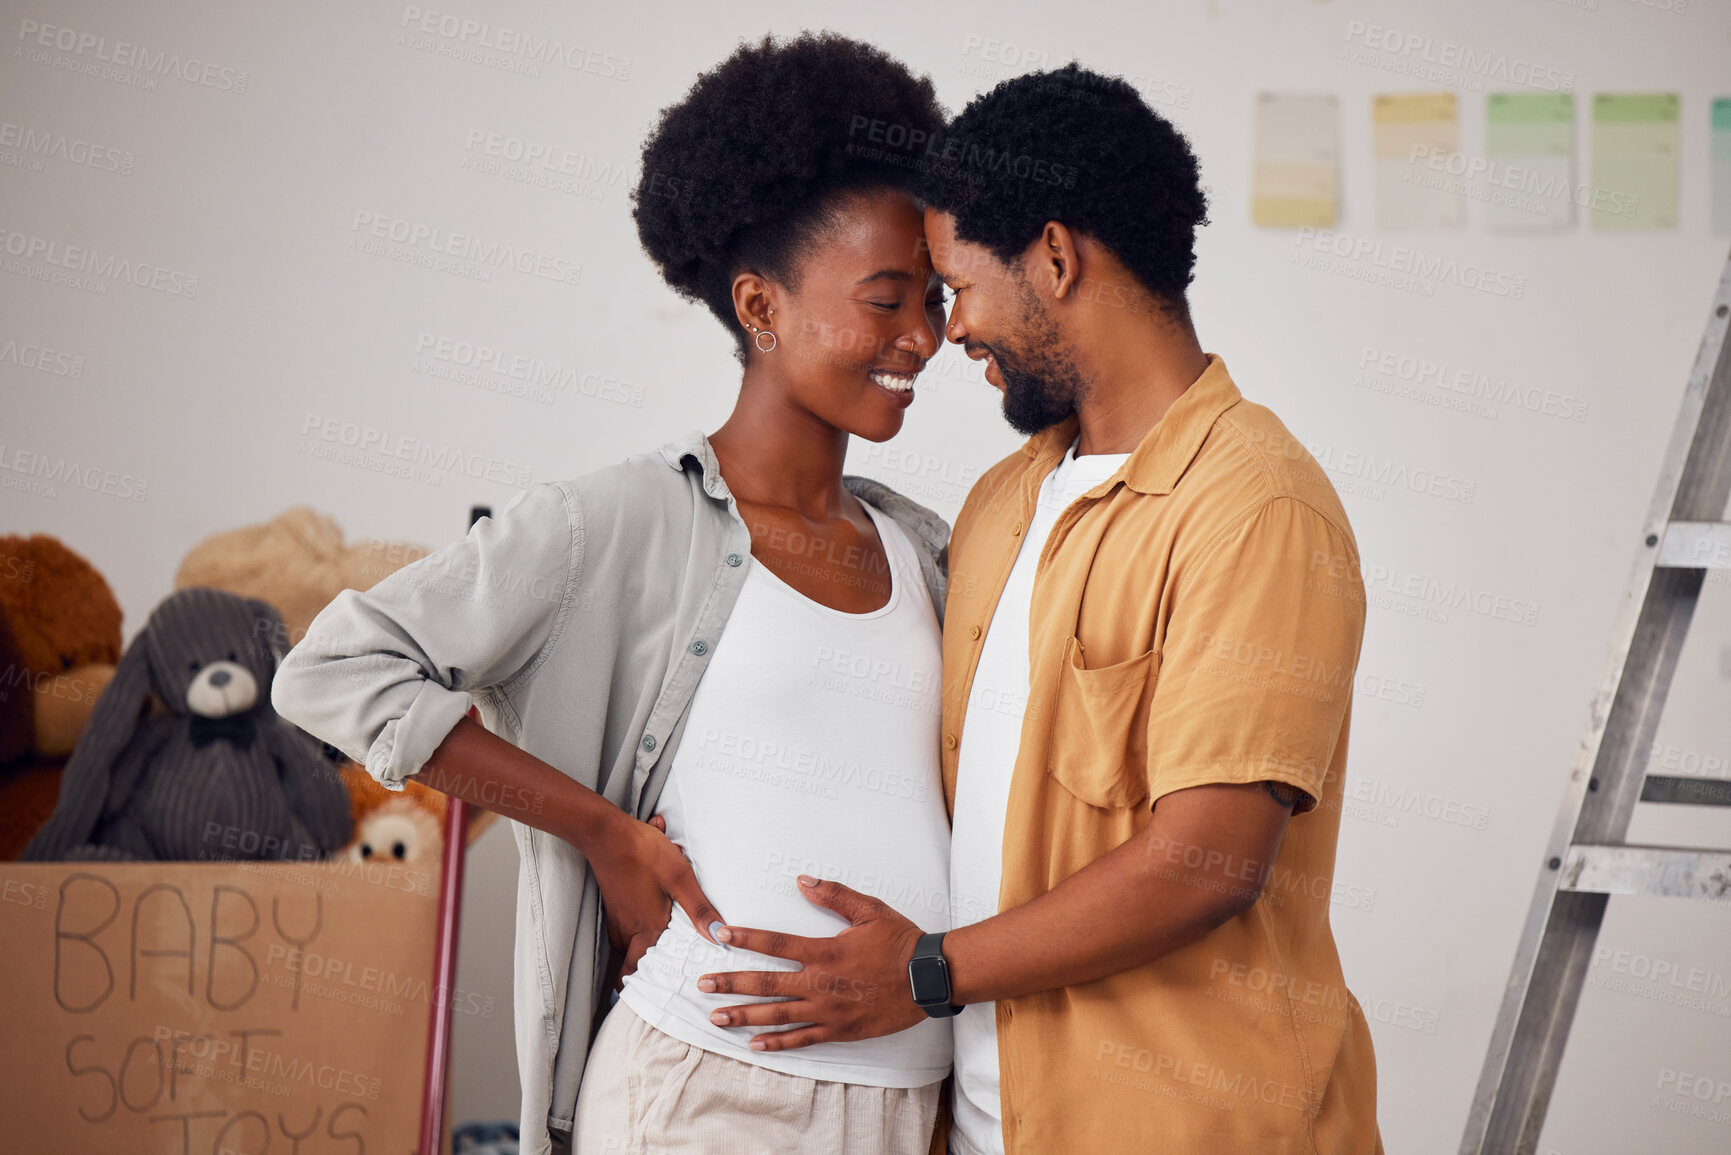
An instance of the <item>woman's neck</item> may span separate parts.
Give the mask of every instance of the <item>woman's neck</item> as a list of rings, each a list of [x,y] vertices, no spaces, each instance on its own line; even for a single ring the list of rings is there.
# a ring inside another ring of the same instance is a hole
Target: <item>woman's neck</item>
[[[747,373],[731,416],[709,437],[725,481],[737,500],[752,504],[786,507],[813,521],[824,521],[843,515],[846,496],[841,480],[849,434],[821,420],[793,402],[787,392]]]

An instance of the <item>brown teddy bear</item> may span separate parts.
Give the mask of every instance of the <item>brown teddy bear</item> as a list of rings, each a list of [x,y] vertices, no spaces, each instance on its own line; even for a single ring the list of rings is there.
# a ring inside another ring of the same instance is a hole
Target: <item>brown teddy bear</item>
[[[109,585],[92,564],[51,535],[0,536],[0,860],[13,861],[55,809],[64,765],[120,659],[122,611]]]
[[[343,532],[334,520],[303,505],[289,509],[267,522],[214,534],[188,552],[175,575],[174,587],[208,586],[263,600],[276,607],[283,617],[289,647],[301,641],[315,615],[347,587],[365,591],[381,579],[432,552],[425,546],[372,539],[346,545]],[[328,744],[324,750],[349,785],[356,838],[338,854],[364,858],[380,855],[435,871],[441,852],[446,796],[410,780],[403,792],[387,791],[359,766]],[[495,817],[491,812],[472,806],[466,833],[471,844]]]
[[[400,793],[387,790],[351,763],[350,796],[356,838],[338,854],[362,862],[398,863],[430,875],[437,875],[442,854],[446,795],[411,780]],[[468,834],[471,843],[477,828],[490,813],[472,808]]]

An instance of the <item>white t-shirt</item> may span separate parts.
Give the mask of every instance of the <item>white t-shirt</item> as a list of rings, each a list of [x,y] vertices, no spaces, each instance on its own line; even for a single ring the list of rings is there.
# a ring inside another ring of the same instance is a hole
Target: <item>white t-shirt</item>
[[[815,937],[831,937],[849,925],[844,918],[798,893],[797,874],[833,879],[884,901],[928,932],[948,930],[948,834],[939,757],[941,660],[939,629],[914,546],[897,523],[868,505],[890,564],[892,592],[885,606],[864,615],[833,610],[801,594],[755,559],[689,708],[685,731],[658,803],[669,837],[689,856],[699,884],[729,924]],[[654,1027],[685,1042],[766,1068],[816,1079],[890,1087],[915,1087],[941,1080],[951,1068],[951,1021],[930,1019],[892,1035],[858,1041],[821,1043],[785,1052],[753,1052],[749,1039],[778,1027],[717,1027],[708,1016],[722,1006],[768,1001],[767,997],[700,993],[694,984],[700,974],[741,970],[798,970],[798,962],[707,942],[676,903],[668,927],[625,982],[619,997]]]
[[[1076,458],[1075,444],[1043,482],[1035,511],[985,636],[965,715],[959,751],[950,858],[951,923],[957,928],[998,914],[1007,800],[1030,689],[1029,612],[1038,558],[1058,517],[1079,495],[1110,477],[1130,454],[1093,454]],[[951,1150],[959,1155],[1003,1155],[995,1002],[971,1004],[953,1020],[955,1072]]]

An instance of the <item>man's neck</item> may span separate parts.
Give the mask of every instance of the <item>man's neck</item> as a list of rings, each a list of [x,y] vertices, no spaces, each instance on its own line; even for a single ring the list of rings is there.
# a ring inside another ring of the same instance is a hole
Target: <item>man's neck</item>
[[[1162,324],[1129,323],[1102,334],[1089,343],[1098,351],[1087,359],[1088,393],[1078,404],[1079,432],[1078,455],[1132,452],[1152,428],[1208,367],[1209,361],[1187,319],[1180,323]]]

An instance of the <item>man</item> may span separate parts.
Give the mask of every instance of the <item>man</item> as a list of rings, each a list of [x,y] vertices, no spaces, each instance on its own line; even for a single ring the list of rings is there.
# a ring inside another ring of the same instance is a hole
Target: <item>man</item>
[[[1336,493],[1313,458],[1270,410],[1243,398],[1218,355],[1203,352],[1187,312],[1195,227],[1207,221],[1196,160],[1184,139],[1125,83],[1072,66],[1013,78],[971,103],[956,121],[926,188],[932,261],[956,295],[946,335],[984,363],[1010,423],[1030,439],[973,487],[951,535],[944,643],[943,768],[953,823],[951,933],[925,936],[881,902],[829,880],[801,886],[854,925],[828,941],[726,927],[727,942],[802,961],[803,970],[707,976],[719,991],[788,997],[721,1011],[729,1026],[809,1025],[755,1036],[769,1050],[886,1033],[958,1007],[950,1151],[958,1155],[1102,1152],[1380,1153],[1372,1043],[1361,1008],[1346,988],[1329,923],[1353,682],[1365,618],[1356,542]]]

